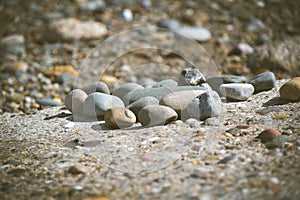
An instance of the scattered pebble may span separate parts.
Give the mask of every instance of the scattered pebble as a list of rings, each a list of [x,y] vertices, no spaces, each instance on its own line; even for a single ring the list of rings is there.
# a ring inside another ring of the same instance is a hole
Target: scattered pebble
[[[286,83],[281,87],[279,91],[281,96],[284,100],[291,101],[300,101],[300,77],[296,77]]]
[[[158,105],[149,105],[151,106],[147,106],[142,109],[141,110],[138,115],[138,118],[142,125],[148,127],[153,126],[157,126],[164,125],[171,122],[176,120],[178,116],[176,112],[172,109],[166,106]]]
[[[259,74],[252,78],[252,79],[248,82],[254,86],[254,90],[255,92],[259,92],[269,90],[275,87],[276,78],[273,72],[265,72],[260,74]]]
[[[109,127],[116,128],[124,128],[132,126],[136,121],[136,117],[134,113],[130,110],[126,108],[111,108],[104,113],[104,118],[105,122]]]
[[[211,32],[207,29],[203,27],[182,27],[178,29],[177,28],[178,33],[182,34],[182,35],[191,39],[193,39],[200,42],[205,42],[211,39],[212,37]]]
[[[249,98],[250,98],[254,91],[254,87],[250,84],[242,83],[230,83],[226,84],[221,84],[219,89],[222,95],[227,98],[229,99],[238,100],[246,100]]]
[[[269,128],[271,129],[267,129],[261,132],[257,137],[259,139],[261,139],[261,142],[264,143],[270,142],[271,140],[281,135],[281,133],[277,130],[273,129]]]

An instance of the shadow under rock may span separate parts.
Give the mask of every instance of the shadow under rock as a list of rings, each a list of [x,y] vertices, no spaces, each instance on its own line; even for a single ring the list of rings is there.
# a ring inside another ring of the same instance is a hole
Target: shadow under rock
[[[52,116],[46,117],[42,120],[50,120],[56,118],[67,118],[67,119],[71,116],[73,115],[71,114],[62,112],[62,113],[57,114]]]

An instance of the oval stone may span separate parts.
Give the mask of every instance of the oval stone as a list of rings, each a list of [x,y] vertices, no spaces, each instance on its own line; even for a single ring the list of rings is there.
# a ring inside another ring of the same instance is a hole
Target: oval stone
[[[288,101],[300,101],[300,77],[296,77],[286,83],[281,87],[279,91],[282,98]]]
[[[124,84],[117,88],[113,90],[112,95],[116,96],[122,99],[126,94],[137,89],[140,89],[145,88],[139,84],[135,83],[127,83],[125,84]]]
[[[111,108],[104,113],[104,119],[107,126],[114,128],[124,128],[132,126],[136,121],[136,117],[134,113],[130,110],[126,108]]]
[[[75,89],[73,90],[67,94],[65,98],[64,103],[67,109],[73,113],[81,113],[83,108],[83,105],[85,100],[88,96],[83,90],[79,89]]]
[[[255,92],[259,92],[272,89],[275,86],[276,78],[273,72],[263,72],[265,73],[261,73],[252,78],[252,79],[248,82],[254,86]]]
[[[138,118],[142,125],[148,127],[153,126],[157,126],[164,125],[172,121],[175,121],[177,118],[178,117],[176,112],[172,109],[166,106],[158,105],[151,105],[145,107],[139,112],[138,117]]]

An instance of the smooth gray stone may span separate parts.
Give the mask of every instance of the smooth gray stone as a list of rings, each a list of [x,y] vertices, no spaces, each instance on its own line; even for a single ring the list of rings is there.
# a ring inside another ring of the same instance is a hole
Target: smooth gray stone
[[[38,104],[45,106],[58,106],[62,105],[62,103],[58,101],[54,100],[50,98],[37,98],[37,100],[36,100]]]
[[[149,96],[145,97],[143,97],[132,103],[128,106],[126,107],[129,109],[133,112],[134,112],[135,115],[138,116],[139,111],[143,108],[150,105],[159,105],[159,102],[155,97]]]
[[[207,29],[203,27],[184,27],[177,29],[177,31],[184,36],[195,40],[200,42],[204,42],[210,40],[212,37],[211,32]]]
[[[265,72],[260,74],[259,74],[252,78],[252,79],[248,82],[254,86],[255,92],[259,92],[269,90],[273,88],[275,86],[276,78],[273,72]]]
[[[141,80],[137,82],[137,83],[141,85],[145,88],[152,88],[155,84],[156,86],[157,82],[150,78],[145,78]]]
[[[112,95],[116,96],[122,99],[126,94],[137,89],[143,89],[144,87],[139,84],[135,83],[127,83],[123,85],[122,85],[114,90],[113,89]]]
[[[96,82],[95,82],[84,86],[78,89],[81,89],[87,93],[88,95],[94,93],[94,92],[98,92],[106,94],[110,94],[110,91],[106,83],[100,81]]]
[[[141,110],[138,115],[138,118],[142,125],[148,127],[153,126],[157,126],[164,125],[168,123],[177,119],[177,113],[172,109],[166,106],[158,105],[149,105],[151,106],[147,106],[142,109]]]
[[[211,87],[214,90],[220,95],[221,95],[221,93],[219,89],[220,85],[226,83],[246,83],[247,80],[245,76],[226,75],[225,75],[216,75],[218,76],[214,76],[207,79],[206,81]]]
[[[88,96],[83,90],[79,89],[75,89],[73,90],[67,94],[65,98],[64,103],[67,109],[73,113],[81,113],[83,108],[84,102],[85,100]]]
[[[203,87],[193,86],[177,86],[179,87],[171,88],[162,87],[158,88],[150,88],[138,89],[127,94],[125,96],[123,100],[124,100],[125,105],[128,105],[134,102],[143,97],[150,96],[154,97],[160,101],[164,95],[165,96],[167,94],[178,91],[191,90],[204,90],[204,88]]]
[[[222,103],[220,98],[216,91],[208,91],[207,92],[194,99],[189,103],[187,107],[182,113],[182,120],[184,121],[190,118],[194,118],[200,120],[204,120],[211,117],[216,117],[221,115],[223,109],[222,108]]]
[[[177,86],[178,86],[178,85],[177,81],[176,81],[172,79],[165,79],[167,80],[163,80],[156,84],[151,87],[154,88],[164,87],[168,88],[173,88]]]
[[[164,28],[171,29],[175,29],[175,30],[180,28],[181,26],[179,22],[175,19],[165,19],[167,20],[163,20],[159,22],[158,21],[158,26]]]
[[[105,111],[112,108],[123,108],[125,107],[124,104],[121,99],[115,96],[97,92],[96,92],[89,95],[84,102],[83,110],[83,114],[88,116],[97,117],[95,116],[99,117],[104,116]]]
[[[251,96],[254,92],[254,88],[251,84],[243,83],[229,83],[227,84],[222,84],[219,89],[222,95],[227,98],[234,100],[246,100],[251,97]]]

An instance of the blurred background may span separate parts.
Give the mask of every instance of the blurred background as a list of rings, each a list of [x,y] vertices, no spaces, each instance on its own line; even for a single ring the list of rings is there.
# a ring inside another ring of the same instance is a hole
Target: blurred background
[[[151,0],[36,0],[2,0],[0,4],[0,113],[17,111],[29,114],[48,106],[61,105],[65,96],[72,88],[82,62],[100,42],[120,32],[140,27],[155,26],[179,31],[185,27],[200,28],[196,39],[198,43],[202,45],[216,63],[220,74],[226,74],[243,75],[249,77],[264,71],[273,71],[279,79],[300,75],[300,1],[290,0],[197,0],[191,1]],[[129,72],[136,63],[159,63],[172,66],[188,67],[188,63],[177,55],[162,51],[147,51],[141,50],[121,57],[110,65],[114,66],[100,80],[112,85]],[[165,39],[163,35],[157,34],[155,38]],[[137,81],[136,77],[127,80]],[[134,39],[130,37],[124,39],[126,45],[126,39]],[[113,45],[125,44],[117,42]],[[114,47],[109,46],[107,51]],[[175,70],[181,71],[180,67]]]

